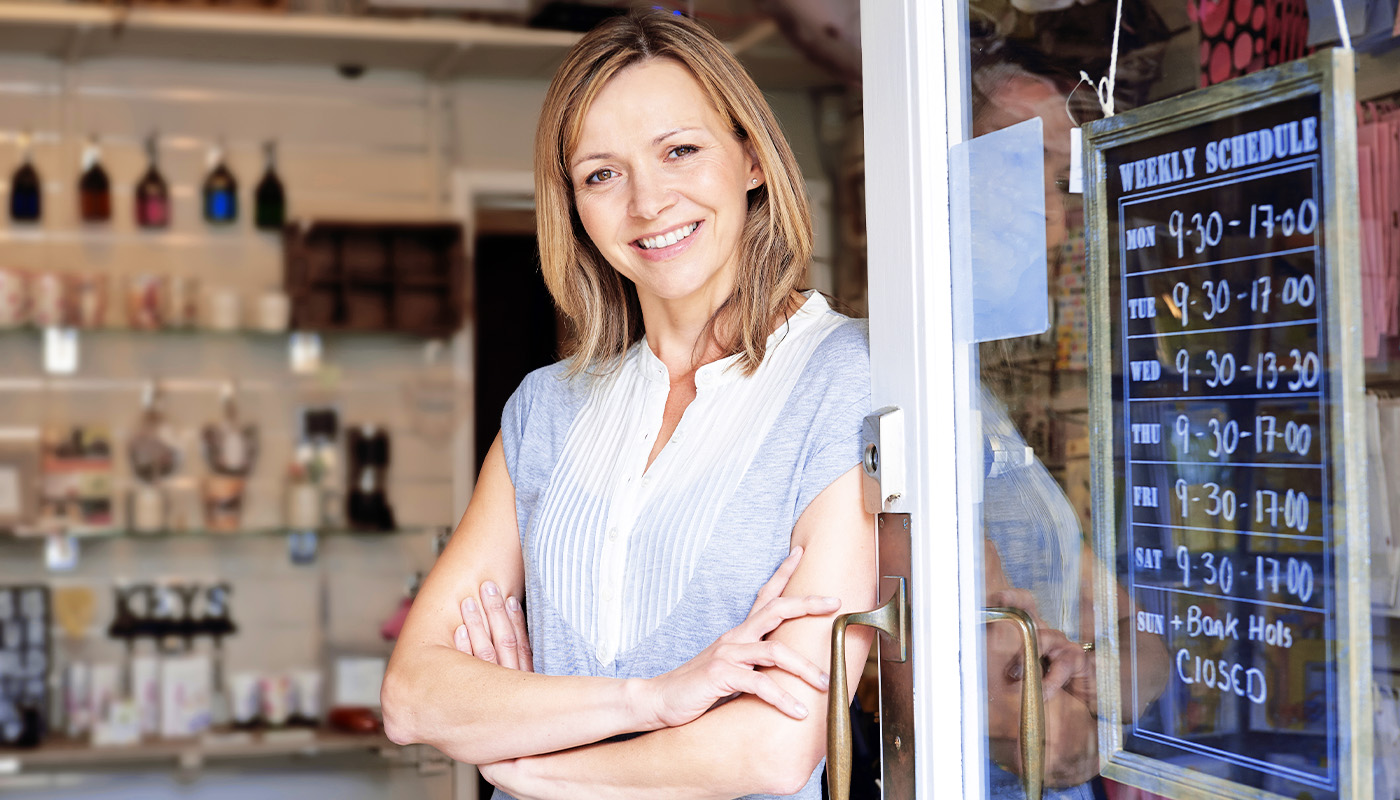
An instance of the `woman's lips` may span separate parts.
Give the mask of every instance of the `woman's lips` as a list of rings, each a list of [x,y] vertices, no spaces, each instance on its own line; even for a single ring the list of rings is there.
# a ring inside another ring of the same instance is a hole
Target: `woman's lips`
[[[694,224],[695,228],[687,237],[670,245],[649,249],[639,246],[640,239],[631,241],[630,245],[634,251],[644,258],[651,261],[660,261],[672,258],[687,250],[701,233],[703,228],[703,222],[697,221],[689,224]],[[673,230],[678,230],[687,227],[683,225]]]

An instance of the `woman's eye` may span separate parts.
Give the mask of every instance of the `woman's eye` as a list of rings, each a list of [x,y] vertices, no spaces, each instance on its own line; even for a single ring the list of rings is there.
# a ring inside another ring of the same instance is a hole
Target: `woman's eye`
[[[669,154],[672,158],[678,158],[686,156],[694,152],[699,151],[697,147],[689,145],[683,145],[672,148]]]
[[[610,169],[602,169],[590,174],[584,181],[589,184],[596,184],[611,179],[616,173]]]

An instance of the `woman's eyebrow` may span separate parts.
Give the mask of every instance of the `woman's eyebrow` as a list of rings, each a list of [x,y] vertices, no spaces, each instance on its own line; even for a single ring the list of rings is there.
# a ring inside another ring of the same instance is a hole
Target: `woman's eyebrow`
[[[586,162],[596,160],[607,160],[615,158],[615,154],[606,152],[594,153],[579,157],[573,160],[572,164],[572,168],[576,168]]]
[[[616,154],[609,152],[597,152],[575,158],[572,163],[572,168],[576,168],[586,162],[596,160],[607,160],[617,158]],[[680,133],[701,130],[696,127],[680,127],[665,132],[655,137],[652,141],[653,146],[659,145],[667,139]]]
[[[675,135],[680,133],[699,130],[699,128],[693,127],[680,127],[666,132],[654,138],[652,142],[653,145],[659,145],[667,139]]]

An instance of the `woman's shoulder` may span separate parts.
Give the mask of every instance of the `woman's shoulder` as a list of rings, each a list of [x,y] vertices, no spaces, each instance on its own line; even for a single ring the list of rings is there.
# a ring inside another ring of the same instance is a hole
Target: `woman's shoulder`
[[[526,374],[519,385],[518,391],[531,394],[543,392],[566,390],[570,381],[568,373],[571,360],[565,359],[535,369]]]
[[[868,325],[866,320],[851,318],[832,310],[822,310],[803,330],[785,357],[805,359],[794,373],[785,368],[775,368],[773,375],[785,373],[793,376],[788,396],[787,417],[792,418],[805,418],[813,415],[820,416],[838,409],[867,405],[870,394],[870,365]]]
[[[822,333],[821,341],[813,348],[807,364],[807,378],[825,383],[832,381],[847,381],[868,388],[870,369],[870,345],[868,320],[861,318],[853,318],[832,309],[826,309],[817,323]]]
[[[526,374],[507,402],[506,417],[515,416],[522,419],[541,409],[550,412],[557,412],[578,403],[586,394],[587,383],[590,377],[586,371],[570,375],[572,362],[569,358],[536,369]]]
[[[828,332],[814,354],[829,357],[850,359],[865,365],[868,371],[869,355],[869,324],[867,319],[850,317],[833,309],[829,309],[825,312],[823,321],[828,328]]]

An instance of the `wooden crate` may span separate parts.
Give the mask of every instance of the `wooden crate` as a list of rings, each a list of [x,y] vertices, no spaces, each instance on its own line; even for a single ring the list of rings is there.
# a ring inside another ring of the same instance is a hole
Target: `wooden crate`
[[[465,253],[462,227],[454,223],[391,223],[320,221],[308,224],[290,224],[284,229],[285,289],[291,301],[293,329],[311,331],[399,332],[428,336],[449,336],[462,326],[465,304]]]

